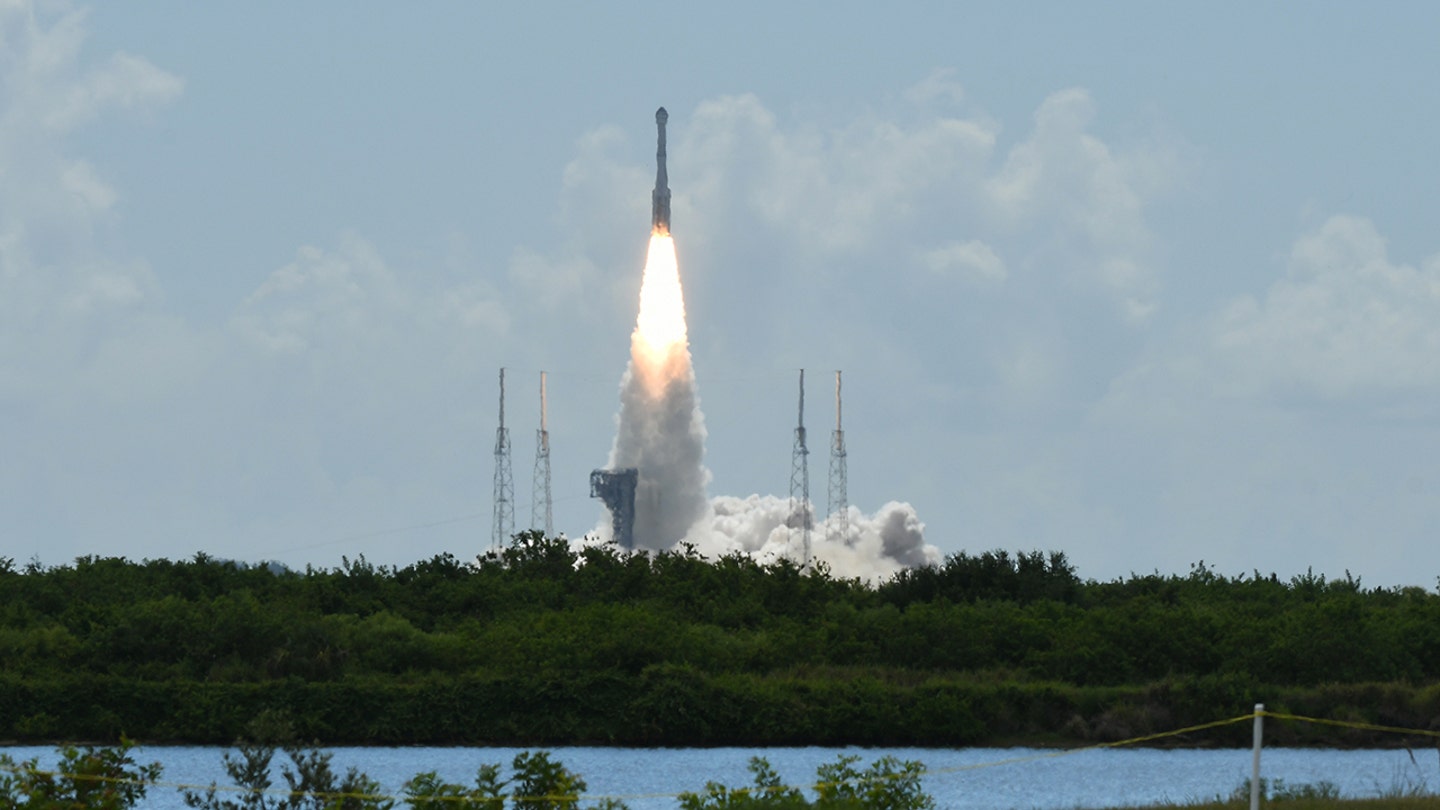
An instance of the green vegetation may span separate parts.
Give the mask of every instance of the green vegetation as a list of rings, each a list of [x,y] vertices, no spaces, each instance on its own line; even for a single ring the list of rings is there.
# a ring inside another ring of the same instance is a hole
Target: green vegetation
[[[88,808],[94,810],[120,810],[135,806],[147,793],[147,783],[157,779],[161,771],[159,764],[138,765],[132,758],[128,741],[119,746],[107,748],[63,746],[58,750],[60,761],[53,771],[40,771],[37,759],[17,762],[7,755],[0,754],[0,808],[7,810],[67,810],[71,808]]]
[[[245,738],[236,743],[235,751],[224,754],[224,769],[234,784],[223,792],[214,784],[204,793],[191,790],[182,790],[186,806],[200,810],[388,810],[395,803],[382,795],[379,783],[351,767],[343,778],[338,778],[331,767],[332,754],[297,742],[292,725],[281,714],[266,710],[250,723]],[[271,779],[272,763],[277,747],[282,747],[290,761],[280,767],[286,786],[277,790]]]
[[[808,807],[817,810],[934,810],[934,799],[921,790],[920,777],[924,767],[919,762],[883,757],[862,771],[855,768],[858,757],[842,756],[834,763],[820,766],[817,773],[816,796],[812,803],[800,789],[785,785],[766,759],[755,757],[749,763],[755,784],[744,788],[732,788],[711,782],[703,794],[685,793],[680,796],[680,810],[803,810]]]
[[[874,586],[783,562],[761,565],[738,555],[710,562],[686,550],[645,556],[600,547],[573,553],[564,542],[529,533],[499,555],[469,564],[445,555],[402,568],[375,567],[361,558],[331,570],[286,571],[197,557],[185,561],[82,558],[65,567],[20,566],[0,557],[0,740],[64,739],[229,742],[265,709],[287,712],[301,737],[333,744],[925,745],[1112,741],[1248,713],[1256,701],[1273,711],[1423,729],[1440,719],[1440,596],[1419,588],[1365,588],[1351,578],[1222,576],[1200,564],[1183,576],[1150,574],[1108,582],[1083,581],[1061,553],[961,554]],[[1372,732],[1272,721],[1266,738],[1282,744],[1403,744],[1412,741]],[[1249,744],[1244,724],[1205,733],[1199,744]]]
[[[352,768],[342,780],[335,777],[329,752],[296,743],[292,726],[282,714],[266,711],[249,724],[246,737],[224,756],[225,769],[233,784],[222,788],[214,783],[204,793],[182,788],[185,805],[198,810],[392,810],[400,799],[413,810],[447,810],[452,807],[509,810],[580,810],[580,799],[587,787],[584,779],[544,752],[522,752],[513,758],[510,778],[503,778],[499,764],[480,765],[473,788],[443,781],[434,771],[416,775],[405,783],[402,797],[385,795],[379,783]],[[864,770],[855,768],[858,757],[844,756],[818,769],[813,803],[801,790],[784,785],[765,759],[751,759],[754,787],[732,788],[709,782],[703,794],[685,793],[678,796],[682,810],[934,810],[934,800],[919,787],[922,764],[883,757]],[[0,755],[0,810],[125,810],[138,804],[161,775],[159,764],[137,765],[130,756],[128,742],[114,748],[60,748],[61,760],[52,772],[38,769],[38,759],[19,763]],[[282,746],[290,761],[280,767],[287,786],[278,789],[270,780],[271,762],[278,746]],[[627,810],[624,802],[605,797],[585,810]]]

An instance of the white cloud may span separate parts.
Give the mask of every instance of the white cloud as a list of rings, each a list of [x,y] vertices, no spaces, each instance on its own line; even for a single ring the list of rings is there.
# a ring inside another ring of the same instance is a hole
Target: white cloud
[[[1330,399],[1350,397],[1372,398],[1434,391],[1440,384],[1440,254],[1416,266],[1392,261],[1384,240],[1370,220],[1352,216],[1336,216],[1294,243],[1286,276],[1272,284],[1262,298],[1247,296],[1233,300],[1215,320],[1212,341],[1220,370],[1238,390],[1259,393],[1300,394]]]
[[[901,221],[917,212],[917,204],[935,189],[979,176],[995,143],[995,133],[987,122],[938,116],[912,128],[875,116],[862,116],[840,127],[824,129],[811,125],[784,126],[753,94],[707,100],[697,107],[675,152],[677,168],[671,176],[686,176],[686,183],[676,188],[677,197],[693,198],[692,206],[705,211],[712,227],[714,215],[751,218],[768,230],[782,234],[800,248],[822,255],[876,247]]]
[[[171,102],[183,92],[183,80],[158,68],[146,60],[126,53],[116,53],[102,66],[85,75],[80,81],[71,83],[63,94],[52,99],[41,119],[49,129],[64,132],[92,119],[107,108],[128,109],[141,109]],[[60,46],[63,56],[69,56],[70,43]]]
[[[521,246],[514,251],[509,268],[510,277],[527,300],[537,302],[545,310],[552,312],[564,309],[571,311],[580,309],[588,304],[587,295],[599,281],[599,271],[593,261],[582,255],[571,255],[552,258]]]
[[[68,314],[84,316],[93,312],[124,308],[140,304],[146,296],[146,288],[153,286],[153,277],[143,265],[131,265],[126,267],[106,267],[93,270],[80,277],[78,287],[63,304],[62,311]]]
[[[905,95],[909,107],[865,113],[829,126],[780,118],[753,95],[726,96],[702,102],[690,117],[672,115],[672,176],[680,234],[707,256],[726,252],[720,234],[743,233],[800,278],[838,272],[837,268],[886,262],[890,270],[948,271],[967,279],[1011,277],[1021,273],[1047,277],[1049,287],[1069,297],[1074,289],[1091,289],[1110,301],[1125,323],[1143,323],[1153,316],[1160,300],[1161,276],[1156,240],[1147,222],[1147,209],[1176,182],[1182,171],[1173,148],[1157,140],[1116,147],[1092,132],[1097,107],[1087,91],[1072,88],[1047,97],[1035,112],[1033,129],[1007,150],[1000,149],[999,126],[982,112],[955,108],[964,97],[944,70],[927,78]],[[572,168],[567,178],[597,175],[616,181],[618,172]]]
[[[497,336],[507,333],[511,327],[512,321],[509,309],[491,286],[483,282],[476,282],[447,290],[442,293],[442,312],[466,329]]]
[[[965,93],[962,83],[957,79],[958,72],[952,68],[941,68],[935,70],[922,81],[907,89],[904,95],[907,100],[916,105],[927,105],[938,101],[953,104],[959,104],[965,100]]]
[[[94,241],[95,227],[115,204],[116,194],[90,163],[65,153],[68,135],[108,110],[153,107],[177,98],[184,82],[139,58],[121,53],[87,70],[81,64],[85,14],[65,11],[56,20],[34,10],[30,3],[12,3],[0,9],[0,224],[0,306],[12,310],[9,322],[47,312],[90,317],[108,306],[132,307],[153,291],[153,280],[143,262],[116,262],[102,256]]]
[[[1075,257],[1086,274],[1116,295],[1124,314],[1133,321],[1143,321],[1154,313],[1159,286],[1153,238],[1144,216],[1147,200],[1167,188],[1178,174],[1178,166],[1163,150],[1150,147],[1120,153],[1088,131],[1095,116],[1095,104],[1087,90],[1072,88],[1049,96],[1034,114],[1034,129],[1026,140],[1012,148],[999,171],[986,182],[992,209],[1008,227],[1034,233],[1052,231],[1066,254]]]
[[[372,245],[352,233],[342,238],[339,248],[331,252],[312,246],[301,247],[295,261],[274,272],[244,303],[235,315],[234,324],[241,334],[268,349],[284,353],[302,353],[324,343],[352,340],[377,325],[377,320],[392,311],[407,306],[406,295]]]
[[[96,236],[108,221],[118,196],[93,164],[68,153],[69,138],[77,129],[109,111],[162,105],[180,93],[182,81],[136,57],[120,55],[87,68],[80,57],[85,38],[84,13],[63,11],[57,15],[23,2],[0,6],[0,367],[0,392],[55,392],[86,375],[106,356],[106,342],[114,335],[127,333],[133,320],[147,317],[159,290],[146,262],[114,258]]]
[[[401,347],[414,344],[417,336],[435,332],[450,333],[455,340],[466,334],[494,339],[507,333],[512,321],[508,306],[491,285],[481,280],[428,292],[412,281],[407,284],[399,278],[372,244],[357,234],[347,233],[332,250],[309,245],[300,248],[294,261],[273,272],[236,311],[231,325],[242,338],[265,349],[283,354],[301,354],[318,350],[346,352],[348,348],[365,349],[390,341]]]
[[[88,163],[81,161],[72,161],[61,167],[61,185],[65,191],[80,198],[88,209],[98,211],[109,209],[114,203],[116,196],[114,191],[98,177],[93,168]]]
[[[979,240],[972,240],[963,243],[953,242],[941,247],[922,252],[920,259],[922,264],[937,275],[958,275],[965,278],[983,282],[1001,282],[1006,278],[1007,272],[1004,262],[990,246]]]

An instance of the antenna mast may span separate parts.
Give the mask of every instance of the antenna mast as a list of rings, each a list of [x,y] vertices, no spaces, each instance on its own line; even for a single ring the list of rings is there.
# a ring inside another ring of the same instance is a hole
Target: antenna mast
[[[497,554],[514,533],[513,490],[509,432],[505,425],[505,369],[501,368],[499,374],[499,426],[497,427],[494,453],[495,464],[494,477],[492,540],[490,549]]]
[[[546,372],[540,371],[540,426],[537,432],[536,456],[532,482],[532,505],[531,528],[544,531],[546,538],[553,534],[550,448],[548,435],[547,416]]]
[[[806,430],[803,423],[804,411],[804,369],[799,370],[799,402],[797,426],[794,432],[794,442],[792,452],[792,468],[790,482],[790,500],[791,512],[788,524],[790,528],[801,530],[801,560],[802,570],[808,570],[811,559],[811,530],[813,521],[809,493],[808,462],[808,449],[806,439]]]
[[[837,370],[835,376],[835,394],[836,420],[831,442],[829,466],[828,509],[830,517],[827,526],[827,541],[845,543],[849,542],[848,484],[847,475],[847,454],[842,424],[841,395],[841,372]]]

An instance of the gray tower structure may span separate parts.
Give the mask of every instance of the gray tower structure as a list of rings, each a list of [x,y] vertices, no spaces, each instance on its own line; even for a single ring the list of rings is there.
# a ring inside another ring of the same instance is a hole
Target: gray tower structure
[[[841,372],[837,370],[835,390],[836,421],[830,448],[828,502],[827,541],[832,542],[848,543],[849,536],[847,454],[842,424],[841,393]]]
[[[540,425],[536,435],[536,455],[532,483],[532,493],[531,528],[543,531],[546,537],[553,535],[553,510],[550,450],[547,422],[546,372],[540,371]]]
[[[799,529],[801,539],[800,560],[802,568],[808,570],[811,560],[811,534],[813,518],[809,495],[808,454],[806,431],[803,423],[804,411],[804,369],[799,371],[799,401],[797,427],[795,428],[792,452],[792,467],[790,481],[790,514],[787,524],[792,530]]]
[[[635,495],[638,482],[638,469],[632,467],[612,470],[600,469],[592,471],[590,478],[590,497],[599,498],[604,502],[612,517],[613,539],[623,548],[630,549],[634,547],[633,532],[635,517]]]
[[[500,390],[499,401],[499,423],[496,433],[494,453],[494,464],[493,517],[491,551],[498,553],[514,533],[514,520],[513,503],[514,499],[509,432],[505,425],[505,370],[501,367],[499,375]]]

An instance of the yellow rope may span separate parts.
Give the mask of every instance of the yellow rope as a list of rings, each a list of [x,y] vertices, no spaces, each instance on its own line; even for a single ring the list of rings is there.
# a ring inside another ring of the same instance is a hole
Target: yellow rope
[[[1101,743],[1077,748],[1060,750],[990,762],[956,766],[923,771],[922,774],[940,774],[960,772],[1014,764],[1019,764],[1074,755],[1089,751],[1122,747],[1229,725],[1251,720],[1255,717],[1255,712],[1245,715],[1164,732],[1141,736],[1119,741]]]
[[[1428,730],[1412,729],[1360,722],[1314,718],[1278,712],[1267,711],[1258,712],[1262,716],[1285,720],[1298,721],[1330,726],[1409,735],[1416,735],[1440,738],[1440,732]]]

